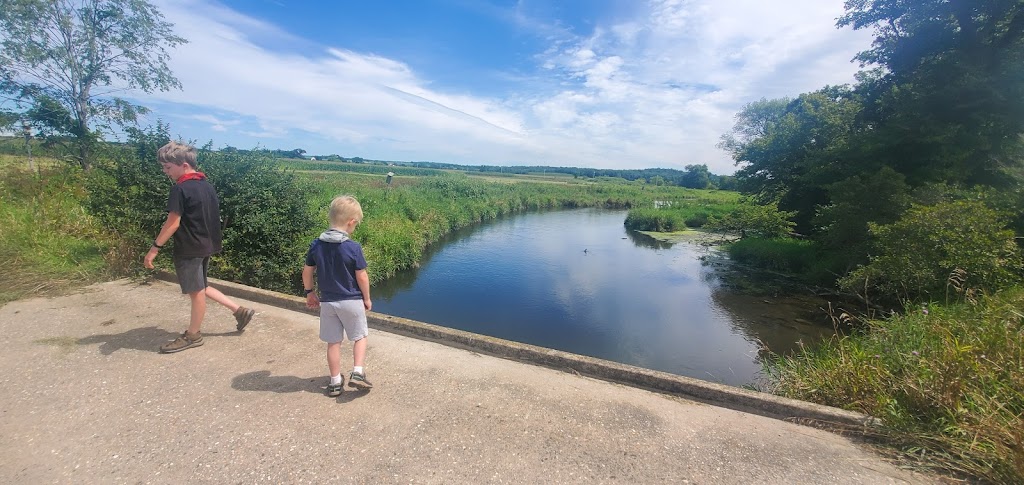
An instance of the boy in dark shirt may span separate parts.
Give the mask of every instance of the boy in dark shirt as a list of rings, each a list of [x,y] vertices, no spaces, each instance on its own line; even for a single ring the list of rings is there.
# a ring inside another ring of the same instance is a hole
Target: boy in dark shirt
[[[361,246],[349,237],[364,217],[359,203],[353,196],[339,196],[332,200],[329,211],[330,228],[313,241],[307,253],[302,275],[307,301],[307,307],[311,309],[320,308],[320,338],[327,343],[327,359],[331,379],[327,387],[327,395],[333,397],[342,393],[341,358],[341,344],[346,335],[353,343],[353,370],[349,376],[349,387],[366,391],[373,387],[366,377],[363,367],[367,346],[368,328],[366,314],[372,308],[366,262]],[[314,272],[320,292],[319,297],[313,288]]]
[[[175,269],[182,292],[189,295],[191,302],[190,325],[181,337],[160,347],[162,353],[176,352],[203,345],[203,338],[200,332],[206,309],[206,296],[230,309],[236,320],[236,329],[240,332],[248,325],[255,313],[253,309],[240,306],[218,290],[207,285],[207,276],[210,256],[221,251],[222,236],[219,211],[219,200],[213,187],[202,172],[196,171],[196,149],[192,146],[172,141],[158,149],[157,158],[164,173],[175,183],[170,192],[167,209],[167,218],[148,253],[144,256],[144,267],[152,269],[154,260],[165,243],[173,237],[173,254]]]

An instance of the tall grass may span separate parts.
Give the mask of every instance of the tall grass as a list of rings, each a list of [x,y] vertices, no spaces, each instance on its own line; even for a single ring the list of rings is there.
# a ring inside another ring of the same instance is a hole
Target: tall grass
[[[773,383],[766,391],[794,398],[863,412],[883,420],[883,435],[891,445],[919,463],[996,483],[1024,483],[1024,314],[1024,288],[1017,288],[995,295],[956,303],[909,308],[904,315],[868,322],[863,330],[791,356],[777,356],[765,365]]]
[[[634,230],[664,232],[672,232],[685,230],[689,228],[701,228],[713,217],[721,217],[735,210],[738,204],[739,194],[734,192],[720,191],[700,191],[692,189],[680,189],[682,193],[673,194],[667,199],[654,199],[649,205],[631,209],[624,223],[626,228]]]
[[[803,273],[814,263],[818,245],[812,241],[791,239],[787,238],[777,239],[744,238],[728,245],[726,251],[733,260],[746,264],[766,269],[796,274]]]
[[[39,175],[15,164],[10,164],[0,167],[0,268],[0,304],[35,294],[48,294],[100,280],[110,275],[107,259],[111,240],[97,229],[98,225],[84,210],[82,202],[85,196],[81,172],[43,160]]]

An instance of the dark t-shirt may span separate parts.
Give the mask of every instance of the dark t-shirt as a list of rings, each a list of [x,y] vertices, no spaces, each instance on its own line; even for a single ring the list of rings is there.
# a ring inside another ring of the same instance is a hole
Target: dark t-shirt
[[[320,301],[326,302],[348,300],[361,300],[363,296],[355,278],[355,271],[366,269],[367,265],[361,246],[353,240],[349,240],[339,243],[327,242],[316,239],[312,243],[307,253],[305,265],[317,267],[316,273],[320,294]]]
[[[220,252],[222,248],[222,235],[219,212],[219,200],[212,185],[205,180],[188,180],[172,186],[168,200],[167,211],[176,213],[181,216],[179,227],[173,235],[173,257],[178,258],[204,258]]]

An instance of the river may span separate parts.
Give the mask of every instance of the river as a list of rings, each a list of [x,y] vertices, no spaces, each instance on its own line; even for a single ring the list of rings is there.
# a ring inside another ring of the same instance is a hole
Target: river
[[[373,286],[374,311],[457,329],[735,386],[749,385],[763,379],[761,362],[767,347],[776,352],[789,352],[801,342],[812,345],[833,333],[817,300],[785,295],[753,296],[733,291],[721,279],[722,266],[705,262],[723,259],[715,250],[689,242],[667,243],[624,228],[625,211],[583,209],[522,214],[487,223],[454,234],[428,250],[419,267]]]

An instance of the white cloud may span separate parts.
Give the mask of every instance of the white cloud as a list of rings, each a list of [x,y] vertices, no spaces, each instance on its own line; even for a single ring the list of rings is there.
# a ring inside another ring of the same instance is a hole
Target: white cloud
[[[734,114],[746,103],[764,97],[793,96],[831,84],[852,82],[856,66],[848,62],[855,52],[868,46],[871,39],[865,33],[834,29],[834,20],[842,11],[842,3],[813,0],[778,2],[744,1],[665,0],[652,2],[645,16],[602,29],[547,59],[545,65],[554,72],[565,72],[567,78],[582,78],[583,82],[548,99],[538,101],[539,125],[561,130],[573,143],[650,165],[675,166],[691,163],[707,163],[714,173],[730,173],[734,168],[725,153],[715,148],[721,134],[731,129]],[[602,119],[600,126],[614,137],[594,140],[594,115]],[[617,118],[605,116],[616,112]]]
[[[417,74],[405,62],[305,40],[213,3],[199,0],[164,1],[160,9],[189,43],[173,51],[170,66],[185,88],[181,91],[148,95],[144,100],[173,103],[196,112],[191,118],[226,136],[225,143],[241,144],[230,137],[266,138],[264,146],[302,146],[312,152],[395,160],[429,160],[459,163],[567,165],[616,168],[673,167],[706,162],[714,173],[730,173],[735,169],[725,153],[715,147],[720,135],[731,128],[733,116],[745,103],[764,97],[792,96],[830,84],[850,82],[857,67],[848,60],[871,42],[865,33],[834,29],[834,20],[842,11],[842,0],[794,0],[772,3],[743,0],[654,0],[636,16],[596,27],[590,35],[569,40],[560,29],[546,52],[538,53],[537,75],[548,77],[496,98],[450,91]],[[519,12],[509,16],[517,26],[530,23]],[[534,25],[534,31],[555,32],[555,27]],[[206,133],[186,134],[201,139]]]

